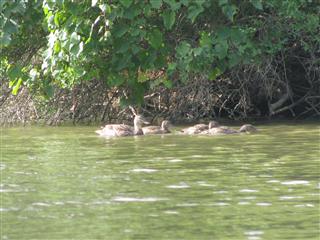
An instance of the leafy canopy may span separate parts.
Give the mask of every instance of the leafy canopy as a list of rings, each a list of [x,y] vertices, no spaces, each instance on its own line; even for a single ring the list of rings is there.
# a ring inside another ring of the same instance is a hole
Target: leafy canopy
[[[162,84],[170,88],[179,81],[184,82],[188,81],[190,74],[199,73],[206,75],[209,79],[214,80],[226,71],[240,64],[251,64],[260,60],[266,55],[274,55],[297,39],[307,50],[311,43],[320,43],[319,24],[320,8],[313,0],[251,0],[247,1],[217,0],[206,1],[202,0],[151,0],[147,1],[129,0],[110,1],[104,0],[29,0],[23,1],[1,0],[0,5],[0,30],[1,68],[4,68],[13,94],[17,93],[22,83],[50,97],[54,87],[69,88],[80,82],[99,78],[111,87],[123,87],[130,89],[132,97],[124,102],[129,105],[130,101],[142,103],[144,91]]]

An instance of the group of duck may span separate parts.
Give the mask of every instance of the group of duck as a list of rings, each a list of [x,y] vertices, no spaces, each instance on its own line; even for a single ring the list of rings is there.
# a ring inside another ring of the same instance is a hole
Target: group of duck
[[[164,120],[160,126],[151,126],[143,127],[144,125],[149,123],[143,116],[139,115],[135,115],[134,120],[134,126],[123,124],[109,124],[96,131],[97,134],[104,137],[113,137],[130,136],[141,135],[164,134],[171,133],[170,128],[172,125],[168,120]],[[195,135],[197,134],[202,135],[224,135],[229,134],[250,133],[257,132],[257,130],[254,126],[250,124],[246,124],[241,126],[239,130],[235,130],[221,125],[216,121],[210,121],[209,124],[197,124],[193,126],[180,130],[180,134]]]

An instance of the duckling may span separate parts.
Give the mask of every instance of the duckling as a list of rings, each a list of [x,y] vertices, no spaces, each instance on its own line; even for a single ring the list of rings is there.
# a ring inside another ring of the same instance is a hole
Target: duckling
[[[250,124],[246,124],[242,126],[241,126],[238,132],[241,133],[245,132],[247,133],[251,133],[258,132],[258,129],[252,125]]]
[[[164,134],[172,132],[168,129],[172,126],[171,123],[167,120],[163,120],[160,128],[160,126],[153,126],[143,127],[142,130],[144,135],[159,134]]]
[[[98,134],[104,137],[109,137],[128,136],[139,135],[143,135],[143,133],[142,128],[143,124],[150,124],[140,115],[136,115],[134,118],[134,127],[133,127],[129,125],[121,124],[111,124],[105,125],[102,129],[95,131]]]
[[[257,132],[257,130],[253,125],[249,124],[244,124],[246,125],[241,126],[239,130],[234,130],[224,126],[217,127],[206,130],[200,133],[202,135],[223,135],[232,134],[247,133]]]
[[[216,121],[210,121],[208,125],[204,124],[197,124],[191,127],[185,128],[180,131],[184,134],[188,134],[190,135],[194,134],[198,134],[206,130],[220,126],[218,122]]]

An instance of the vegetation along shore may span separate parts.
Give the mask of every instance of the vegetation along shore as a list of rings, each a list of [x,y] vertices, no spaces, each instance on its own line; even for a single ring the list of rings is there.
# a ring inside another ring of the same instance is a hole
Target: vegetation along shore
[[[296,0],[279,1],[271,0],[229,1],[225,0],[197,1],[154,0],[144,1],[123,0],[119,1],[57,1],[39,0],[19,1],[3,0],[0,4],[0,121],[1,125],[37,122],[53,125],[69,122],[78,123],[123,121],[130,119],[130,110],[126,110],[129,105],[137,106],[143,114],[153,118],[166,119],[175,122],[223,118],[235,120],[260,119],[307,119],[320,117],[320,6],[318,1]]]

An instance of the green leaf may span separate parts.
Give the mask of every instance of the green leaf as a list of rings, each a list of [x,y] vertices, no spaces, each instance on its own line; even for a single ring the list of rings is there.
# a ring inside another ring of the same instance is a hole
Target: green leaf
[[[211,80],[215,80],[218,76],[222,74],[221,70],[217,67],[213,69],[209,75],[209,79]]]
[[[241,43],[249,41],[247,39],[247,38],[246,34],[240,29],[233,28],[232,30],[231,28],[230,34],[230,38],[233,42],[234,43],[237,45],[241,44]]]
[[[132,0],[120,0],[121,4],[126,8],[130,7],[131,3],[132,5]]]
[[[170,77],[175,71],[177,66],[177,63],[169,63],[167,69],[167,73]]]
[[[128,19],[131,20],[133,19],[141,13],[141,10],[137,5],[133,5],[135,6],[131,6],[129,9],[128,7],[124,13],[124,16],[123,17]]]
[[[47,82],[44,87],[44,90],[47,98],[51,98],[53,96],[54,90],[51,84],[50,86]]]
[[[131,31],[130,30],[130,35],[134,37],[138,36],[139,35],[143,34],[143,30],[137,27],[135,28]]]
[[[181,5],[182,4],[178,1],[174,0],[164,0],[165,4],[166,2],[170,7],[172,11],[175,11],[179,9]]]
[[[122,55],[118,55],[115,59],[115,61],[114,70],[119,71],[129,67],[130,63],[131,63],[132,59],[131,55],[126,55],[126,57],[125,57]]]
[[[162,0],[150,0],[150,5],[151,3],[152,8],[159,9],[160,8],[162,4]]]
[[[147,18],[151,16],[152,12],[152,10],[151,5],[145,5],[143,9],[143,11],[144,17],[148,17]]]
[[[142,72],[141,71],[138,75],[138,80],[137,78],[138,82],[145,82],[149,80],[149,79],[146,73]]]
[[[14,81],[22,76],[22,67],[19,65],[10,65],[7,70],[7,72],[8,76],[11,81]]]
[[[61,48],[61,44],[59,40],[57,40],[56,42],[55,40],[54,49],[54,53],[56,54],[60,52]]]
[[[125,53],[130,48],[131,42],[126,40],[127,39],[119,39],[115,44],[114,46],[116,50],[117,53]]]
[[[11,41],[11,37],[10,35],[6,33],[2,33],[0,36],[0,48],[3,47],[7,46],[9,45]]]
[[[141,47],[136,44],[133,44],[130,46],[133,54],[136,54],[141,51]]]
[[[197,4],[198,5],[192,5],[188,7],[188,17],[191,21],[193,23],[199,14],[204,11],[204,8],[202,6]]]
[[[26,7],[25,3],[22,1],[18,2],[16,2],[12,3],[12,4],[11,8],[12,6],[11,12],[14,13],[18,13],[22,14],[25,11]]]
[[[70,44],[70,49],[69,50],[71,54],[75,57],[77,57],[80,51],[80,49],[79,44],[72,44],[71,46]]]
[[[237,7],[234,5],[226,5],[222,7],[222,10],[224,14],[229,20],[233,22],[234,15],[237,13]]]
[[[218,28],[216,35],[217,33],[218,41],[220,41],[227,40],[230,36],[231,32],[229,27],[223,27],[219,29]]]
[[[190,0],[180,0],[180,3],[185,6],[187,7],[188,5],[192,3]]]
[[[228,4],[228,0],[219,0],[219,6],[227,5]]]
[[[163,37],[162,33],[157,29],[155,29],[149,34],[148,38],[148,41],[152,47],[156,49],[160,48],[163,41]]]
[[[61,26],[60,25],[59,22],[59,13],[58,13],[54,15],[54,22],[57,27]]]
[[[241,57],[237,54],[232,53],[234,54],[229,54],[228,57],[229,60],[229,64],[228,64],[230,68],[234,67],[235,66],[241,62]]]
[[[127,98],[125,97],[121,97],[120,99],[120,103],[119,103],[121,108],[123,109],[127,107],[131,104]]]
[[[111,74],[113,73],[109,74],[107,78],[107,82],[110,87],[118,87],[122,85],[125,81],[125,78],[119,74]]]
[[[165,87],[169,88],[169,89],[173,87],[173,82],[172,81],[167,79],[168,80],[164,80],[163,83],[165,86]]]
[[[214,49],[215,55],[218,56],[219,59],[222,59],[226,57],[228,53],[228,44],[226,42],[222,41],[216,45]]]
[[[3,28],[6,22],[6,18],[0,15],[0,29],[4,29]]]
[[[128,25],[121,24],[119,25],[115,28],[115,29],[113,33],[115,37],[119,38],[123,36],[129,29]]]
[[[199,56],[199,54],[200,56],[203,51],[203,48],[199,47],[200,48],[194,48],[193,51],[195,57]]]
[[[9,20],[8,18],[5,23],[3,28],[3,32],[6,34],[12,34],[17,32],[18,30],[18,24],[14,21],[11,19]]]
[[[85,75],[86,73],[86,72],[83,68],[79,66],[75,66],[73,69],[74,73],[76,77],[81,77]]]
[[[178,46],[176,50],[178,55],[181,55],[179,56],[183,57],[190,53],[190,48],[191,48],[190,44],[185,41],[182,41]]]
[[[73,44],[78,44],[80,40],[80,36],[75,32],[73,32],[70,37],[70,43]]]
[[[167,30],[170,30],[174,24],[175,22],[175,12],[174,12],[170,10],[166,10],[163,14],[162,16],[163,16],[164,25]]]
[[[207,32],[202,32],[201,35],[200,41],[199,43],[201,47],[205,47],[210,46],[212,45],[212,41],[209,33]]]
[[[260,0],[250,0],[251,4],[257,9],[259,10],[263,10],[263,8],[262,1]]]
[[[17,94],[22,82],[22,78],[19,78],[18,82],[15,84],[12,90],[12,94],[15,95]]]

